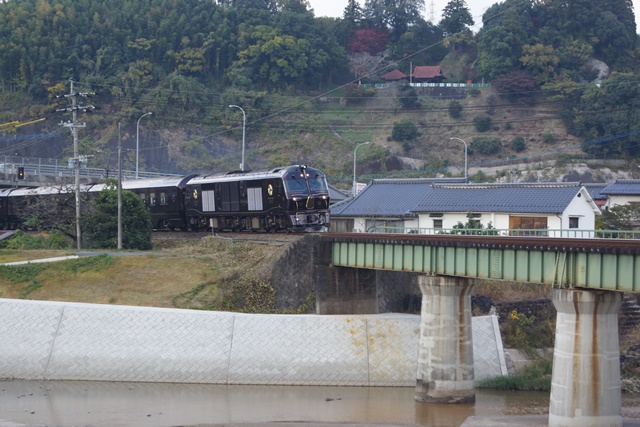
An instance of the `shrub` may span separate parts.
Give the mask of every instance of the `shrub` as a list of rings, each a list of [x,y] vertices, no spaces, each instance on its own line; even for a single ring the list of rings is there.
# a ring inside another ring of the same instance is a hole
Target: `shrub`
[[[492,120],[490,116],[485,114],[481,114],[483,115],[477,115],[473,120],[475,127],[478,132],[485,132],[491,129],[492,127]]]
[[[449,114],[452,118],[457,119],[461,117],[463,108],[460,102],[456,101],[451,101],[449,105],[448,110]]]
[[[473,87],[468,90],[468,95],[472,97],[476,97],[480,95],[481,92],[480,89]]]
[[[374,88],[365,88],[361,86],[354,84],[350,84],[345,87],[345,97],[348,104],[353,104],[357,103],[362,102],[364,98],[371,97],[375,96],[376,92]]]
[[[394,124],[391,136],[394,141],[398,141],[400,142],[405,141],[409,141],[415,139],[418,135],[418,129],[416,125],[412,121],[408,120],[403,120],[402,122]]]
[[[408,85],[405,85],[399,90],[398,95],[400,103],[404,109],[408,109],[415,108],[418,104],[418,97],[416,92],[414,88]]]
[[[556,142],[556,138],[554,134],[549,132],[546,132],[542,134],[542,138],[543,142],[548,144],[552,144]]]
[[[472,143],[473,151],[477,152],[481,154],[488,155],[496,153],[500,151],[502,145],[500,139],[493,137],[473,137]]]
[[[526,148],[526,144],[524,138],[521,136],[519,136],[514,138],[511,142],[511,146],[513,150],[517,152],[521,152],[525,150]]]

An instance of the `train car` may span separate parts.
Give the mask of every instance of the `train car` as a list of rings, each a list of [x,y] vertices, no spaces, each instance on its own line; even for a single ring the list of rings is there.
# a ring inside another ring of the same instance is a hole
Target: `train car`
[[[197,176],[197,174],[189,174],[191,175],[131,180],[122,180],[122,189],[132,191],[141,197],[145,205],[149,210],[154,230],[168,229],[172,230],[177,229],[187,229],[187,224],[185,213],[185,202],[184,189],[188,181]],[[93,192],[101,191],[105,186],[105,184],[97,184],[92,187],[90,191]]]
[[[235,231],[326,231],[329,224],[329,192],[324,172],[304,165],[294,165],[266,170],[244,172],[240,171],[194,177],[188,182],[185,188],[186,216],[189,228],[196,230],[212,229],[218,231],[228,230]]]
[[[0,191],[0,226],[4,229],[12,229],[25,228],[24,221],[26,217],[31,215],[38,216],[38,220],[44,223],[55,222],[57,213],[64,208],[73,208],[75,205],[75,196],[74,189],[69,187],[63,186],[58,187],[52,186],[44,186],[35,188],[19,188],[5,189]]]

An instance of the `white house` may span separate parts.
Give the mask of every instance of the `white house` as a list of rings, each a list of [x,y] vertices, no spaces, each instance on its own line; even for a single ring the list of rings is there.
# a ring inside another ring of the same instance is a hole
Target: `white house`
[[[619,205],[623,205],[635,203],[640,203],[640,180],[628,179],[626,180],[617,180],[600,191],[603,195],[607,196],[607,201],[604,207],[606,209]]]
[[[504,230],[521,230],[522,234],[588,237],[592,237],[591,233],[583,234],[580,230],[595,230],[595,216],[600,214],[600,210],[586,189],[579,183],[525,183],[503,184],[470,184],[440,180],[410,179],[400,179],[375,180],[357,197],[331,208],[331,230],[339,232],[353,231],[357,232],[402,230],[406,232],[436,232],[440,229],[451,229],[459,223],[466,223],[470,217],[479,221],[485,229],[490,225],[494,228]]]
[[[579,183],[514,183],[512,184],[465,184],[461,185],[433,184],[431,190],[413,210],[418,214],[420,225],[427,228],[452,228],[458,223],[467,223],[469,214],[486,228],[490,223],[493,228],[504,230],[523,230],[521,234],[547,235],[547,230],[556,230],[549,235],[572,237],[591,237],[590,235],[559,233],[555,231],[564,230],[595,230],[595,217],[601,213],[588,191]]]

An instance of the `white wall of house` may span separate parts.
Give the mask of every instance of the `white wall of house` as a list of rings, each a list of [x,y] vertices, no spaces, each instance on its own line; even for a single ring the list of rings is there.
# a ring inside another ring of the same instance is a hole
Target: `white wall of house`
[[[619,205],[625,205],[631,203],[640,203],[640,195],[609,195],[606,203],[604,208],[610,208]]]
[[[562,220],[561,229],[570,229],[570,217],[578,217],[578,227],[573,229],[584,230],[595,230],[595,219],[597,214],[599,214],[599,210],[595,211],[593,210],[596,209],[590,201],[589,195],[583,188],[580,193],[573,199],[562,214]]]
[[[354,232],[366,232],[366,222],[367,218],[359,217],[358,218],[354,218]]]

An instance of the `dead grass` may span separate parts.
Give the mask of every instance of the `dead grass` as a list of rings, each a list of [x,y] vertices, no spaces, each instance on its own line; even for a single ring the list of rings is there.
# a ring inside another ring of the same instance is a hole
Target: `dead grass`
[[[216,293],[217,289],[234,280],[264,279],[268,274],[271,264],[280,254],[284,247],[275,247],[271,245],[240,242],[232,242],[214,238],[205,238],[200,240],[180,243],[175,247],[142,254],[113,256],[110,265],[86,271],[78,271],[54,265],[47,266],[33,278],[27,277],[22,282],[14,283],[6,276],[0,276],[0,298],[25,298],[39,300],[161,307],[174,307],[174,298],[206,283],[210,293]],[[58,251],[9,251],[1,250],[0,255],[1,260],[21,260],[60,256]]]
[[[487,280],[478,280],[473,292],[474,295],[480,295],[488,297],[497,302],[510,301],[518,301],[544,298],[548,298],[551,293],[551,286],[549,285],[514,282],[495,281]]]

